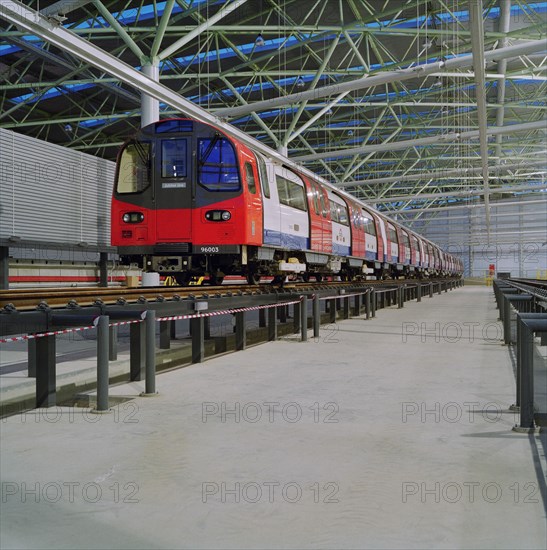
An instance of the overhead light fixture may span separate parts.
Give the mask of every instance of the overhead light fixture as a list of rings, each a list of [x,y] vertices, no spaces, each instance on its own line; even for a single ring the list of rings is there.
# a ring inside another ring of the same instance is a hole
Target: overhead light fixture
[[[261,47],[265,45],[265,42],[263,37],[261,33],[259,33],[256,38],[255,41],[255,46],[257,47]]]
[[[296,86],[299,88],[303,88],[305,85],[305,83],[302,77],[300,76],[299,76],[296,82]]]
[[[439,76],[437,76],[436,75],[435,80],[432,86],[437,87],[441,87],[443,85],[442,80],[443,79]]]
[[[351,130],[348,130],[347,134],[350,136],[353,136],[354,133],[353,130],[349,129]]]

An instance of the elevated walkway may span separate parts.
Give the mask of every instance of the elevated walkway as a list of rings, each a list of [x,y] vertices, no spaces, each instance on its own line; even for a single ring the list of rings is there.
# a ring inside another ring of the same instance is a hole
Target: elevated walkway
[[[376,319],[354,318],[321,328],[321,338],[303,343],[289,337],[157,376],[158,397],[139,398],[144,381],[112,387],[113,412],[95,416],[87,407],[39,409],[0,420],[2,500],[0,548],[458,548],[544,548],[547,539],[545,470],[546,435],[515,434],[511,429],[518,419],[508,408],[516,395],[513,367],[502,333],[491,288],[473,286],[407,304],[378,311]]]

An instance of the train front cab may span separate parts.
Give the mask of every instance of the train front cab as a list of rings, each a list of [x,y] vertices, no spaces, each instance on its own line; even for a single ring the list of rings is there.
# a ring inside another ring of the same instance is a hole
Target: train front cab
[[[184,119],[168,119],[150,125],[140,130],[134,138],[125,144],[119,154],[112,206],[112,228],[111,240],[125,261],[136,263],[144,270],[174,275],[183,284],[193,275],[207,272],[214,278],[222,279],[224,271],[242,269],[246,247],[262,244],[263,221],[260,181],[255,155],[243,145],[238,144],[214,128],[206,124]]]

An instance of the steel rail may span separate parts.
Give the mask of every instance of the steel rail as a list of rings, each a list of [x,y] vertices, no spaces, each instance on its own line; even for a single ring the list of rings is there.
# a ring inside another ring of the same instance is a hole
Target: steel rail
[[[5,310],[30,311],[42,306],[53,308],[82,307],[95,305],[99,302],[108,305],[118,305],[126,303],[177,301],[192,298],[204,298],[245,295],[268,294],[279,292],[280,288],[275,285],[261,284],[263,285],[238,285],[177,287],[97,288],[93,287],[65,288],[0,290],[0,314],[3,307]],[[381,286],[389,287],[404,285],[437,283],[454,280],[454,277],[444,279],[409,279],[379,280],[344,282],[328,282],[310,283],[296,282],[283,285],[283,291],[303,291],[328,290],[350,288],[361,288]]]

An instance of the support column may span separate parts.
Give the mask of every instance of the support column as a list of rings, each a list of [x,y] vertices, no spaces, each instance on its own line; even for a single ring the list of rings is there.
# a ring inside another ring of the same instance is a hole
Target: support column
[[[142,322],[130,324],[130,381],[140,381],[143,377],[143,373],[145,357],[145,336],[144,323]]]
[[[236,324],[236,351],[246,350],[246,311],[240,311],[235,314]]]
[[[9,288],[9,248],[7,247],[0,246],[0,290]]]
[[[50,407],[56,405],[56,336],[52,335],[36,339],[36,407]]]
[[[97,327],[97,401],[95,410],[101,412],[108,411],[109,407],[109,339],[109,317],[104,315],[99,317]]]
[[[155,378],[156,372],[156,346],[155,342],[156,312],[151,309],[146,312],[145,324],[146,346],[145,369],[145,391],[144,395],[156,395],[156,390]]]
[[[171,335],[171,330],[170,321],[159,322],[160,332],[160,338],[159,349],[170,349]]]
[[[37,362],[36,349],[36,339],[34,338],[27,341],[28,348],[27,346],[28,364],[28,377],[36,378],[36,366]]]
[[[303,296],[300,304],[301,312],[301,341],[307,341],[308,323],[307,306],[307,296]]]
[[[278,320],[279,318],[280,323],[286,323],[287,321],[287,311],[286,306],[280,306],[274,309],[277,310]]]
[[[299,332],[300,332],[301,320],[302,311],[301,310],[301,302],[293,305],[293,313],[294,311],[293,320],[293,324],[294,332],[295,334]]]
[[[313,295],[313,322],[314,338],[319,338],[320,330],[321,317],[320,308],[320,301],[318,295]]]
[[[504,313],[503,320],[504,344],[508,346],[511,342],[511,304],[509,298],[506,296],[504,296],[504,303],[503,307]]]
[[[535,427],[534,416],[534,383],[533,374],[534,340],[532,331],[522,320],[518,320],[521,324],[521,340],[520,345],[522,348],[521,354],[520,375],[520,428],[530,429]]]
[[[159,120],[159,100],[141,92],[141,127],[144,127]],[[142,69],[142,73],[158,83],[159,81],[159,60],[154,61],[143,64]]]
[[[337,311],[336,304],[337,300],[335,299],[331,299],[328,301],[329,307],[329,315],[330,319],[328,320],[332,323],[336,323]]]
[[[362,296],[360,294],[356,294],[354,297],[353,316],[357,316],[356,317],[360,316],[361,312],[361,300]]]
[[[107,267],[108,257],[108,253],[100,252],[99,269],[99,287],[108,287],[108,271]]]
[[[192,318],[190,321],[190,326],[192,345],[192,363],[201,363],[204,359],[205,354],[204,345],[204,317],[199,317],[197,318]]]
[[[117,360],[117,355],[118,333],[118,326],[109,326],[109,361],[113,361]]]
[[[276,308],[272,307],[268,309],[268,341],[273,341],[277,340],[277,315]]]

